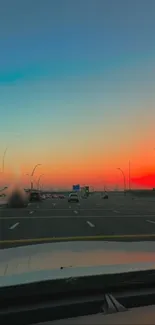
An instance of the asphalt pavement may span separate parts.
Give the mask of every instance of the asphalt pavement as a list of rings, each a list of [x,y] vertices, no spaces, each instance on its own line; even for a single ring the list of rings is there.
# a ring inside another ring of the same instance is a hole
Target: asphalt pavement
[[[111,193],[108,200],[103,200],[99,194],[93,195],[87,199],[80,199],[80,203],[68,203],[67,198],[63,199],[55,199],[51,198],[40,202],[29,203],[28,207],[20,209],[12,209],[2,206],[0,208],[0,249],[45,242],[79,240],[111,240],[124,241],[155,240],[155,200],[147,198],[140,198],[134,199],[130,196],[124,196],[123,194]]]

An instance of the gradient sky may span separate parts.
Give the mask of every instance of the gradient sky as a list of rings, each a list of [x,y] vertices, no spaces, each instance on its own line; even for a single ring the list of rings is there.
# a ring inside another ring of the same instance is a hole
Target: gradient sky
[[[5,174],[1,176],[1,181],[5,182],[12,179],[13,175],[20,177],[24,182],[28,182],[28,176],[23,176],[31,171],[36,163],[43,164],[35,171],[36,178],[44,172],[43,180],[44,186],[70,186],[75,183],[84,184],[88,183],[97,187],[104,185],[110,187],[123,186],[123,177],[116,167],[121,167],[128,178],[128,161],[131,160],[131,175],[133,187],[150,187],[155,186],[155,38],[155,0],[149,0],[40,0],[6,0],[2,0],[0,12],[0,143],[1,162],[6,147],[8,147],[5,162]]]

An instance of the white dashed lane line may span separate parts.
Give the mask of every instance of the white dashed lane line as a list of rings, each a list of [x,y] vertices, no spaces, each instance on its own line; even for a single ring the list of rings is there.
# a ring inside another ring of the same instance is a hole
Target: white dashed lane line
[[[155,224],[155,221],[149,220],[145,220],[150,223]]]
[[[89,221],[87,221],[87,223],[91,228],[95,227],[95,225]]]
[[[19,224],[19,222],[14,224],[8,229],[12,230],[16,228]]]

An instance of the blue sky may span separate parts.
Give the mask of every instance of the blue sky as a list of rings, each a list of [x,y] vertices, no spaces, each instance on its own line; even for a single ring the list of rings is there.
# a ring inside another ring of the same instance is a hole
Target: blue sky
[[[91,151],[91,141],[93,141],[94,155],[99,155],[100,144],[102,144],[110,158],[115,159],[111,152],[115,152],[122,139],[126,138],[126,143],[122,140],[120,158],[124,165],[127,154],[126,147],[129,151],[128,155],[132,154],[132,144],[135,137],[134,154],[136,153],[141,141],[146,140],[146,136],[153,125],[155,97],[154,93],[155,81],[155,42],[154,38],[155,22],[154,16],[155,0],[134,0],[129,1],[121,0],[49,0],[39,1],[35,0],[19,1],[6,0],[1,2],[0,15],[0,112],[1,116],[0,125],[1,132],[7,132],[0,139],[1,151],[12,139],[10,132],[19,132],[21,136],[21,143],[18,148],[19,153],[31,151],[32,161],[36,160],[37,152],[41,151],[40,155],[46,162],[48,148],[52,148],[52,154],[57,156],[57,147],[66,156],[65,160],[70,159],[70,152],[74,142],[79,152]],[[152,134],[149,140],[153,143]],[[109,148],[106,143],[107,138],[109,142]],[[148,124],[144,133],[145,123]],[[21,147],[24,142],[24,149]]]
[[[1,62],[1,82],[13,81],[13,73],[15,80],[31,78],[42,74],[53,76],[64,76],[75,73],[78,74],[92,73],[97,69],[107,70],[111,66],[116,67],[128,62],[130,63],[147,59],[154,56],[155,49],[153,29],[155,25],[154,20],[154,14],[155,4],[153,0],[146,1],[140,0],[132,1],[108,0],[68,1],[54,0],[36,1],[38,0],[18,1],[13,1],[2,1],[0,16]]]

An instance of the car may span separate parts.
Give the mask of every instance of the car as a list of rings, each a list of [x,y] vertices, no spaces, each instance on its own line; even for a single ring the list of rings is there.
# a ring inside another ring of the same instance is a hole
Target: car
[[[52,194],[52,198],[55,199],[59,197],[55,194]]]
[[[108,194],[106,194],[101,198],[105,199],[108,199]]]
[[[79,202],[79,198],[77,194],[78,193],[70,193],[68,198],[68,202]]]
[[[66,197],[64,195],[60,194],[59,197],[60,199],[64,199]]]
[[[38,192],[34,192],[36,191],[30,193],[30,195],[29,200],[32,201],[41,201],[42,199],[41,194]]]

